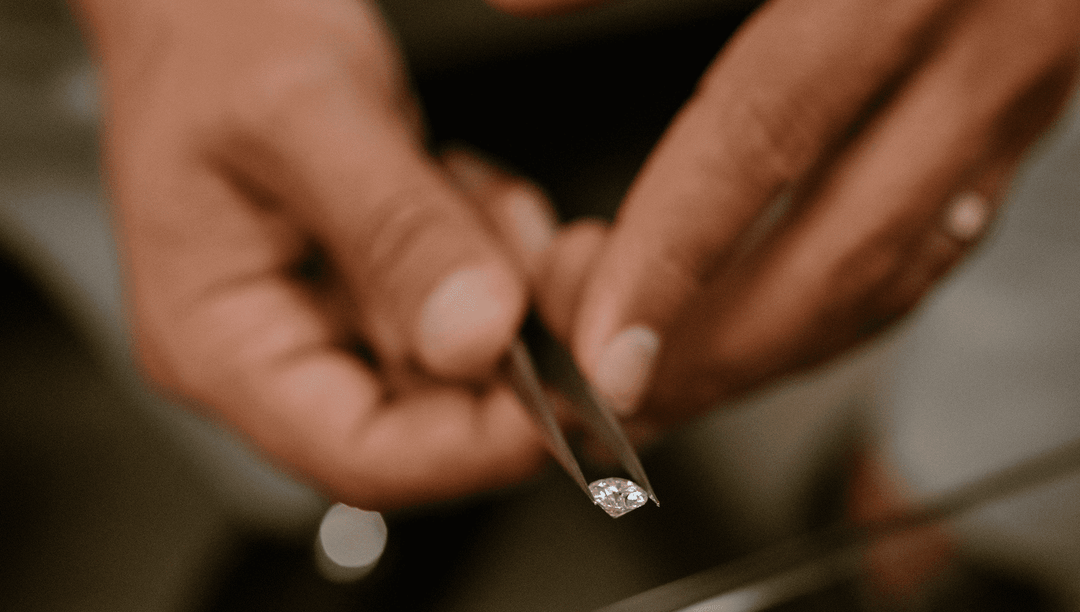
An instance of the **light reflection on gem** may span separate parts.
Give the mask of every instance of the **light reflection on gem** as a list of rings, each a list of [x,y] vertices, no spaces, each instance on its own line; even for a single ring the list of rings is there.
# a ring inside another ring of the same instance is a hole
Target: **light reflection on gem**
[[[606,478],[589,483],[589,488],[595,504],[599,506],[612,517],[616,518],[644,505],[648,499],[647,493],[638,485],[632,481],[620,478]]]

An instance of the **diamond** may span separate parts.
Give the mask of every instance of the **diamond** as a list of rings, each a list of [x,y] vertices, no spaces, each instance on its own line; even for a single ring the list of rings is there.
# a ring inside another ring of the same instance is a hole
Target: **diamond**
[[[606,478],[589,483],[589,488],[595,504],[599,506],[612,517],[616,518],[644,505],[648,499],[647,493],[638,485],[632,481],[620,478]]]

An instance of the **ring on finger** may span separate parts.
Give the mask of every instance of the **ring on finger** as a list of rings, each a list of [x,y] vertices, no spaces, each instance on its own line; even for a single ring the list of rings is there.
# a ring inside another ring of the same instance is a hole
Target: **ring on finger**
[[[992,211],[988,198],[973,190],[967,190],[956,196],[946,207],[943,222],[943,228],[946,234],[953,238],[962,242],[971,242],[983,235],[990,220]]]

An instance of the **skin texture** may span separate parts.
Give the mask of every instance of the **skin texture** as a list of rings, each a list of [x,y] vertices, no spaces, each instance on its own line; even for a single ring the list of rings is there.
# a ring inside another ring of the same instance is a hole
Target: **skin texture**
[[[456,497],[522,480],[543,464],[545,449],[525,413],[494,371],[526,312],[530,272],[554,229],[542,223],[553,217],[539,191],[460,150],[440,160],[426,153],[420,121],[393,44],[372,7],[343,0],[244,2],[103,1],[80,4],[88,33],[105,67],[107,88],[104,151],[130,295],[138,355],[151,378],[251,439],[287,468],[313,480],[334,497],[361,508],[385,509]]]
[[[1080,52],[1080,4],[1064,1],[823,0],[773,0],[762,5],[715,60],[637,178],[610,229],[590,222],[570,227],[556,238],[540,283],[540,308],[551,328],[568,340],[591,379],[626,417],[627,429],[643,441],[776,377],[812,365],[866,339],[912,309],[980,237],[1024,150],[1052,120],[1072,88]],[[908,607],[922,598],[951,561],[955,546],[946,529],[929,527],[889,537],[871,547],[865,560],[868,588],[883,607]],[[901,479],[868,451],[859,455],[851,472],[848,517],[857,524],[903,514],[913,505]],[[491,0],[505,9],[534,13],[567,8],[567,0]]]
[[[610,228],[581,227],[557,242],[553,255],[541,291],[542,309],[555,329],[565,333],[585,371],[621,411],[654,428],[680,423],[772,378],[814,364],[864,340],[911,309],[974,243],[1026,147],[1050,124],[1072,88],[1080,46],[1080,4],[1066,0],[1017,3],[1006,0],[829,0],[822,2],[775,0],[763,4],[717,57],[642,169]],[[502,8],[540,10],[542,0],[499,0]],[[987,210],[973,212],[970,203],[982,201]]]
[[[555,230],[541,192],[465,151],[432,157],[393,42],[371,5],[351,0],[77,0],[88,38],[103,63],[106,85],[105,160],[128,284],[138,355],[151,378],[243,434],[286,467],[312,480],[334,497],[358,507],[384,509],[450,498],[522,480],[543,462],[543,445],[496,369],[531,300],[572,348],[585,371],[628,417],[631,431],[646,432],[684,421],[757,384],[838,353],[908,311],[980,234],[947,231],[950,200],[973,190],[992,206],[1023,150],[1054,117],[1075,72],[1080,5],[1073,0],[822,0],[774,0],[763,5],[717,58],[638,176],[612,227],[586,221]],[[535,15],[579,7],[578,0],[497,0],[502,8]],[[787,193],[784,213],[770,216],[770,204]]]

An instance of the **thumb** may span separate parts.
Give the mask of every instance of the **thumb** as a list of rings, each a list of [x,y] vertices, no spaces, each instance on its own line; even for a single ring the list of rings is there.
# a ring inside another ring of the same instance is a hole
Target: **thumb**
[[[301,83],[304,95],[287,97],[296,104],[274,115],[274,121],[253,121],[228,158],[241,165],[245,174],[268,187],[275,200],[308,230],[331,261],[333,272],[344,283],[357,309],[357,327],[381,364],[396,368],[418,363],[428,373],[447,378],[477,378],[492,370],[515,336],[527,306],[527,284],[482,221],[419,142],[418,134],[396,110],[359,103],[354,89]]]
[[[357,205],[349,199],[327,202],[320,230],[346,277],[346,281],[360,308],[362,325],[377,352],[392,358],[411,357],[432,374],[453,378],[476,378],[490,371],[505,352],[521,323],[527,304],[526,282],[476,213],[450,185],[422,152],[402,151],[399,159],[384,159],[378,185]]]

